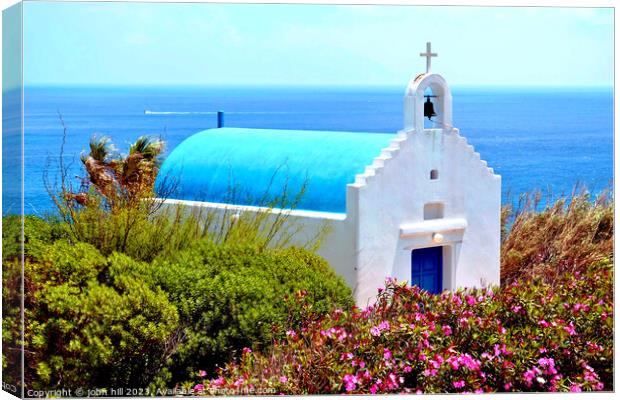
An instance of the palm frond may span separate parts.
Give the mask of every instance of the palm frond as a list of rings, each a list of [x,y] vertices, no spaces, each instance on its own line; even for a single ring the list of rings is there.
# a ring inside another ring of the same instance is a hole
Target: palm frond
[[[110,142],[110,138],[105,136],[99,137],[93,136],[90,141],[89,145],[90,151],[90,157],[99,162],[105,162],[110,156],[113,150]]]
[[[146,136],[140,136],[133,145],[131,145],[129,154],[133,155],[139,152],[145,160],[153,161],[162,153],[163,149],[163,141]]]

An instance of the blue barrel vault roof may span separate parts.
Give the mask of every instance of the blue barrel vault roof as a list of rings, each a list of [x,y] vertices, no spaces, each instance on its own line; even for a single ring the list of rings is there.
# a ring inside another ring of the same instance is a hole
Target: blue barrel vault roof
[[[305,187],[303,195],[295,208],[305,210],[342,213],[346,212],[346,185],[355,181],[355,175],[363,172],[390,142],[394,135],[381,133],[231,128],[215,128],[197,133],[186,139],[171,152],[165,160],[160,170],[157,186],[161,193],[163,186],[173,186],[174,190],[168,197],[176,199],[245,205],[266,206],[284,193],[292,200]]]

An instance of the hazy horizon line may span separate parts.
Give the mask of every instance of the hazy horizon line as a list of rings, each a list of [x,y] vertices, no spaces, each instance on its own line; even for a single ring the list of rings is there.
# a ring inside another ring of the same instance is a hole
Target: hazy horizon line
[[[202,83],[196,84],[178,83],[150,83],[128,84],[121,83],[115,84],[89,83],[34,83],[22,85],[24,89],[31,88],[65,88],[69,89],[92,88],[104,89],[133,88],[194,88],[198,89],[202,88],[253,89],[251,88],[267,89],[271,88],[276,89],[283,89],[290,88],[301,89],[305,88],[364,89],[383,88],[406,90],[407,84],[335,84],[331,83],[319,84],[300,84],[296,83],[280,84],[250,84],[228,83]],[[597,85],[552,85],[524,84],[517,85],[505,84],[453,84],[448,86],[455,89],[515,89],[519,90],[538,89],[554,89],[558,90],[569,89],[578,89],[582,90],[587,89],[611,90],[615,89],[615,84]],[[21,89],[21,87],[14,87],[7,89],[3,88],[3,92]]]

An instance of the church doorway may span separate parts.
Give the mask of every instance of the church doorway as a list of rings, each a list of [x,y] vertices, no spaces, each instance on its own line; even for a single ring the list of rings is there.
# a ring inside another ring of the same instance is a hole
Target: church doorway
[[[440,293],[443,289],[442,285],[443,281],[442,273],[443,265],[443,246],[433,247],[412,250],[411,255],[411,285],[416,285],[425,290],[433,294]]]

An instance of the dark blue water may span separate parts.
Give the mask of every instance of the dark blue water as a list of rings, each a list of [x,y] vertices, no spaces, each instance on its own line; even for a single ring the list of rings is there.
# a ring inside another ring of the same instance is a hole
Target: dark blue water
[[[207,112],[224,109],[226,126],[240,127],[379,132],[395,132],[402,128],[402,104],[404,88],[141,88],[52,88],[30,87],[25,89],[25,212],[39,214],[54,209],[43,184],[44,169],[48,171],[49,181],[54,184],[63,132],[58,113],[62,115],[67,128],[65,163],[74,162],[71,176],[79,174],[79,153],[87,148],[89,138],[94,134],[110,136],[122,152],[140,135],[157,135],[166,140],[169,150],[194,133],[216,125],[214,114],[156,114],[160,112]],[[597,193],[611,184],[613,176],[613,91],[600,89],[505,89],[453,88],[453,116],[454,124],[496,172],[503,176],[503,191],[513,195],[539,188],[550,188],[554,194],[568,193],[578,181]],[[9,194],[3,205],[3,213],[15,212],[18,201]],[[155,113],[145,115],[145,109]]]

